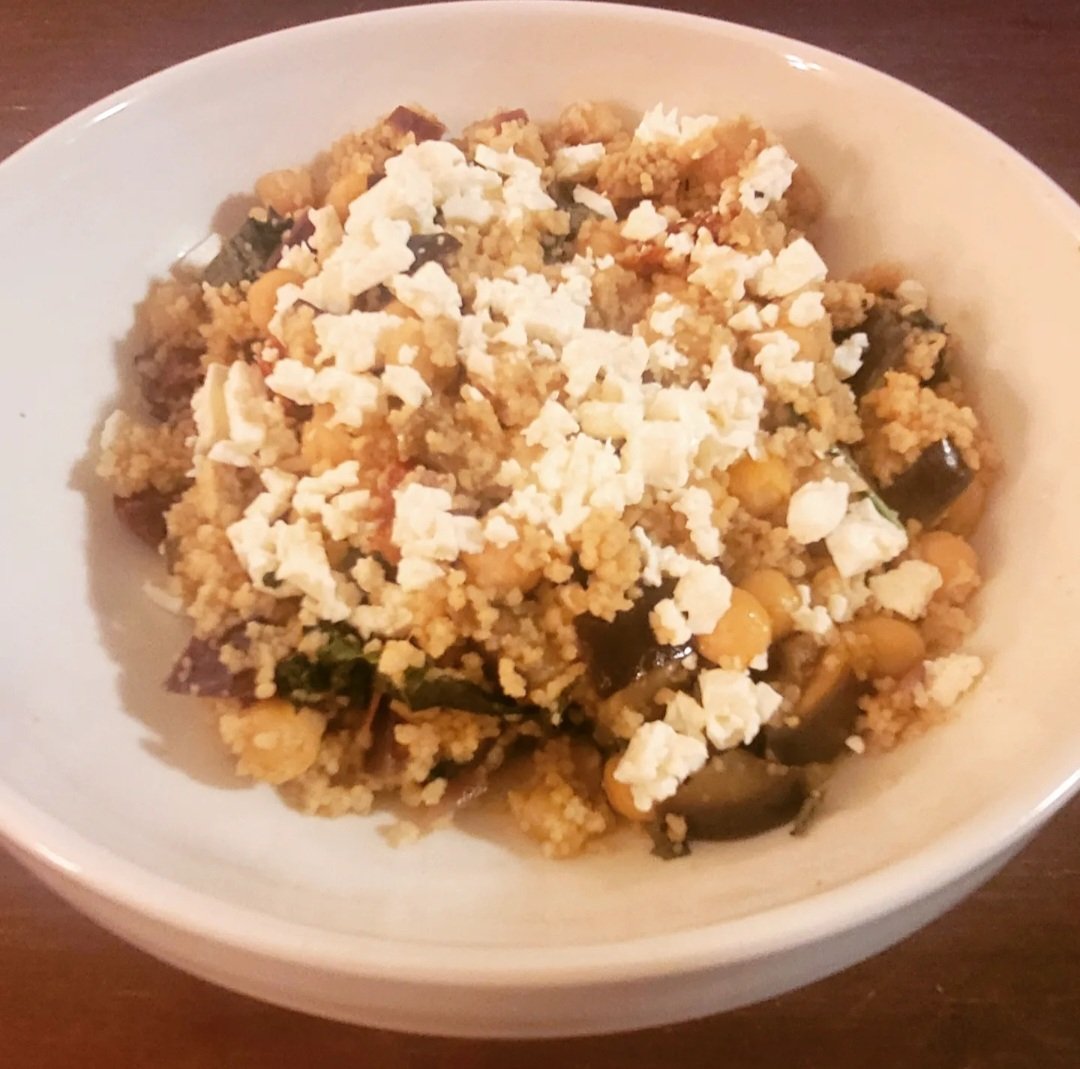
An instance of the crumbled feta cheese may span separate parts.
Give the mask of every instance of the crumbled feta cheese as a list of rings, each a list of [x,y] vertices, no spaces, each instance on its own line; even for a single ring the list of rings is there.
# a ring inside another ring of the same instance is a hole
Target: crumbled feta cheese
[[[868,585],[879,605],[888,611],[894,612],[911,620],[919,619],[925,614],[934,593],[942,586],[943,578],[937,567],[921,560],[908,560],[887,571],[868,580]]]
[[[846,515],[850,490],[847,484],[828,478],[805,483],[796,490],[790,498],[787,515],[787,527],[793,539],[805,546],[824,538],[836,528]]]
[[[708,754],[706,744],[700,740],[681,735],[663,721],[653,721],[641,725],[635,732],[614,773],[616,780],[629,786],[635,806],[643,812],[649,811],[657,803],[674,795],[681,783],[705,764]]]
[[[700,703],[686,693],[678,693],[666,706],[664,721],[681,734],[698,739],[706,738],[717,749],[724,750],[742,744],[748,744],[756,737],[762,725],[773,716],[782,703],[782,696],[766,683],[755,683],[747,672],[713,669],[700,673],[698,680],[701,696]]]
[[[950,708],[972,687],[984,670],[984,663],[978,656],[967,654],[953,654],[924,662],[925,684],[916,693],[916,704],[925,707],[932,702],[943,708]]]
[[[728,319],[728,326],[733,330],[749,333],[762,331],[763,323],[756,305],[748,302]]]
[[[709,561],[715,560],[721,555],[722,545],[720,533],[713,523],[713,501],[708,491],[702,487],[688,487],[678,493],[672,504],[672,508],[686,518],[687,528],[695,548],[704,560]]]
[[[833,622],[825,606],[812,606],[810,598],[810,587],[805,584],[797,584],[796,590],[800,598],[800,604],[790,612],[795,629],[801,632],[817,636],[826,635],[833,627]]]
[[[650,199],[645,199],[629,213],[621,229],[621,235],[629,241],[646,242],[651,241],[667,233],[668,220],[657,210]]]
[[[342,239],[344,231],[336,210],[333,206],[328,205],[318,209],[309,209],[308,218],[313,227],[313,232],[307,243],[318,255],[322,259],[329,255]]]
[[[584,329],[564,345],[560,359],[567,376],[564,391],[569,398],[576,399],[583,397],[595,383],[601,371],[605,372],[605,382],[639,384],[648,363],[649,348],[643,339],[595,329]]]
[[[758,347],[753,363],[761,372],[763,379],[771,385],[796,387],[809,385],[813,382],[814,366],[813,361],[796,359],[800,349],[799,343],[784,331],[773,331],[752,335],[751,343]]]
[[[379,407],[380,393],[380,382],[374,376],[365,374],[357,375],[333,366],[320,369],[311,382],[309,403],[328,404],[335,410],[329,422],[330,426],[341,424],[354,427],[362,427],[368,415]]]
[[[474,312],[500,315],[511,325],[520,325],[528,337],[562,346],[584,329],[585,309],[592,294],[586,278],[583,290],[580,283],[564,282],[553,289],[542,275],[529,274],[522,269],[511,269],[503,279],[477,279]]]
[[[656,297],[648,318],[649,325],[652,330],[663,338],[670,338],[674,333],[676,324],[689,310],[686,305],[678,301],[669,294],[661,294]]]
[[[665,247],[671,255],[680,259],[684,259],[690,256],[695,246],[694,238],[690,234],[682,231],[668,235],[664,242]]]
[[[614,207],[608,198],[597,192],[579,184],[575,186],[572,195],[574,202],[580,204],[605,219],[613,221],[617,218]]]
[[[684,617],[691,633],[697,635],[711,634],[720,619],[730,609],[732,586],[718,566],[694,561],[686,574],[678,580],[673,593],[672,599],[680,612]]]
[[[580,429],[577,421],[563,405],[553,398],[548,398],[536,418],[524,429],[523,436],[526,445],[540,445],[549,450],[554,449],[565,443],[567,438],[577,433]]]
[[[779,320],[779,306],[773,302],[761,307],[760,312],[761,319],[763,324],[771,329],[776,327]]]
[[[780,251],[773,263],[766,264],[757,276],[754,285],[758,294],[767,297],[784,297],[807,285],[824,280],[827,273],[827,267],[811,243],[805,238],[800,237]]]
[[[520,539],[520,535],[516,527],[498,513],[488,515],[484,523],[483,534],[486,542],[502,549]]]
[[[383,373],[382,382],[389,393],[398,398],[408,407],[417,408],[432,394],[432,390],[415,368],[407,365],[388,365]]]
[[[439,563],[425,558],[405,557],[399,563],[396,574],[398,584],[402,590],[413,591],[422,589],[441,578],[445,574],[444,569]]]
[[[242,361],[236,361],[227,367],[216,362],[208,367],[206,377],[191,399],[196,429],[193,451],[196,456],[207,455],[211,460],[238,467],[251,467],[257,455],[272,465],[281,453],[274,443],[284,433],[280,409],[268,399],[263,378],[256,368]]]
[[[749,171],[739,185],[739,198],[743,207],[754,214],[761,214],[769,206],[780,199],[789,187],[796,165],[782,145],[775,145],[762,150],[750,165]]]
[[[864,354],[870,345],[867,333],[860,332],[852,335],[838,344],[835,348],[832,360],[833,364],[841,379],[847,379],[854,375],[861,367]]]
[[[578,181],[592,177],[606,153],[604,144],[597,142],[567,146],[557,150],[553,158],[553,166],[555,178],[560,181]]]
[[[461,318],[462,299],[459,290],[441,265],[434,261],[428,261],[411,275],[398,275],[387,284],[396,297],[422,319],[443,317],[457,320]]]
[[[701,233],[703,239],[697,242],[691,254],[691,261],[698,266],[687,276],[690,283],[704,288],[719,299],[737,301],[744,297],[747,284],[772,263],[772,255],[767,250],[752,256],[746,254],[729,246],[714,244],[704,229]]]
[[[845,745],[849,750],[855,754],[860,755],[864,754],[866,750],[866,745],[864,740],[858,735],[851,735],[845,741]]]
[[[292,500],[292,508],[302,517],[319,519],[332,539],[344,541],[356,532],[362,515],[370,501],[370,492],[358,489],[359,465],[356,460],[344,462],[318,476],[302,477],[296,485]]]
[[[658,601],[649,615],[650,625],[658,642],[664,645],[678,646],[689,642],[693,634],[689,622],[672,597]]]
[[[905,531],[879,513],[870,498],[864,498],[850,506],[847,514],[837,527],[826,539],[826,544],[840,574],[846,578],[858,575],[893,559],[907,547],[908,541]]]
[[[400,326],[403,321],[400,317],[383,312],[367,312],[353,311],[343,315],[322,314],[315,317],[313,324],[320,351],[316,358],[316,364],[324,364],[332,359],[340,369],[354,372],[366,372],[376,367],[379,362],[377,348],[381,335],[389,329]]]
[[[692,116],[679,116],[677,108],[666,111],[660,102],[644,114],[633,134],[634,140],[642,144],[671,143],[678,145],[687,145],[699,139],[719,124],[719,118],[710,115]],[[692,158],[698,158],[706,152],[710,146],[707,142],[696,151],[691,153]]]
[[[306,278],[312,277],[318,273],[319,266],[315,255],[305,243],[299,243],[283,248],[276,266],[280,269],[294,271]]]
[[[807,327],[821,320],[825,315],[823,303],[823,293],[816,291],[804,291],[796,296],[789,307],[787,315],[788,320],[794,327]]]
[[[395,510],[390,540],[402,551],[403,558],[423,558],[431,560],[453,561],[463,552],[475,553],[482,549],[481,525],[474,517],[455,515],[452,511],[452,497],[448,491],[414,482],[394,491]]]
[[[339,314],[349,312],[354,298],[376,286],[386,283],[396,275],[408,271],[416,258],[407,243],[412,232],[409,221],[380,217],[371,221],[368,233],[351,233],[351,225],[363,197],[355,202],[345,237],[324,261],[319,275],[306,281],[301,289],[301,298],[322,310]],[[385,180],[376,186],[365,197],[383,187]]]

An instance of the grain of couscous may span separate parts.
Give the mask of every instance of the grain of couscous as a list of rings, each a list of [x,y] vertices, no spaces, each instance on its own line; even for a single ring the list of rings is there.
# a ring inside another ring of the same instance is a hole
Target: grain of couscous
[[[366,131],[347,135],[309,166],[263,175],[247,222],[229,239],[214,238],[153,287],[139,313],[147,344],[135,364],[146,411],[108,419],[99,465],[124,523],[162,552],[169,576],[154,598],[187,613],[194,631],[166,686],[210,701],[239,774],[273,784],[290,803],[311,814],[363,813],[390,797],[411,808],[398,838],[409,840],[485,793],[503,798],[511,818],[551,856],[571,856],[625,821],[648,829],[659,853],[677,857],[695,840],[748,835],[806,817],[837,760],[889,747],[940,719],[982,672],[979,658],[957,651],[971,629],[970,601],[980,585],[979,560],[967,539],[981,515],[996,459],[957,374],[955,338],[932,317],[925,289],[896,268],[833,280],[811,240],[823,198],[812,180],[759,123],[651,109],[633,126],[604,104],[575,104],[546,125],[515,109],[472,124],[454,141],[431,113],[403,106]]]

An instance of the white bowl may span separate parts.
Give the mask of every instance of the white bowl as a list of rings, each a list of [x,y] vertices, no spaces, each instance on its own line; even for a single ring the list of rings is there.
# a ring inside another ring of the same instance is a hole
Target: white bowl
[[[78,907],[143,948],[198,975],[275,1002],[350,1021],[407,1030],[489,1036],[568,1034],[646,1026],[736,1006],[803,984],[876,952],[933,918],[988,877],[1076,789],[1080,757],[1073,665],[1066,651],[1078,603],[1076,558],[1078,513],[1076,301],[1080,288],[1080,208],[1008,147],[946,107],[891,79],[819,49],[738,26],[655,11],[601,5],[519,2],[442,5],[369,14],[293,29],[219,51],[145,80],[76,115],[0,166],[0,232],[6,234],[0,452],[6,459],[0,584],[8,607],[0,658],[0,828],[19,857]],[[883,257],[907,261],[966,344],[979,398],[1009,465],[980,542],[990,580],[974,645],[990,659],[989,675],[955,721],[887,758],[849,762],[823,820],[802,840],[781,832],[731,845],[703,845],[685,862],[661,864],[634,838],[572,863],[552,863],[480,820],[399,851],[384,844],[376,819],[310,820],[285,808],[271,790],[233,781],[211,726],[192,704],[159,689],[184,630],[139,593],[159,563],[124,537],[85,458],[135,342],[124,339],[146,282],[204,236],[222,201],[269,168],[305,160],[335,137],[404,101],[427,102],[453,127],[504,104],[546,117],[576,98],[607,98],[638,109],[658,101],[723,114],[746,111],[765,120],[824,184],[830,208],[819,240],[837,273]]]

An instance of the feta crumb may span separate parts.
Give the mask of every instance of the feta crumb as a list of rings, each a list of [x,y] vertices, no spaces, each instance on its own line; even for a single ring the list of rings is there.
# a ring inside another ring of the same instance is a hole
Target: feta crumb
[[[685,620],[691,633],[697,635],[709,634],[714,630],[721,617],[729,610],[731,602],[732,586],[717,565],[699,563],[695,561],[686,575],[679,579],[674,590],[672,600]]]
[[[701,697],[700,703],[686,693],[679,692],[667,703],[664,721],[683,735],[694,738],[704,738],[716,748],[722,750],[752,742],[762,725],[773,716],[782,703],[782,696],[766,683],[755,683],[747,672],[713,669],[702,672],[698,679]]]
[[[418,408],[433,392],[417,370],[413,367],[406,365],[389,365],[384,370],[382,381],[387,391],[402,401],[407,407]]]
[[[452,562],[463,552],[479,552],[482,548],[480,522],[474,518],[452,513],[453,500],[448,490],[411,483],[394,491],[395,510],[391,534],[391,541],[401,549],[404,558],[415,557]]]
[[[649,615],[650,624],[655,638],[663,645],[682,645],[690,641],[693,632],[686,617],[672,598],[664,598],[657,603]]]
[[[354,372],[366,372],[376,367],[379,361],[377,347],[382,334],[389,329],[400,326],[403,321],[400,317],[383,312],[367,312],[353,311],[343,315],[321,314],[315,317],[313,325],[320,351],[316,358],[316,364],[324,364],[332,360],[339,368]]]
[[[556,180],[563,181],[578,181],[592,177],[607,152],[603,143],[596,142],[567,146],[557,150],[553,159],[553,167]]]
[[[315,255],[306,243],[301,242],[282,249],[276,268],[294,271],[306,278],[314,277],[319,271],[319,266]]]
[[[779,319],[779,306],[774,303],[770,303],[760,308],[760,314],[763,324],[771,329],[777,326]]]
[[[933,595],[944,583],[939,569],[930,563],[919,560],[907,560],[888,571],[868,579],[868,585],[879,605],[888,611],[894,612],[911,620],[919,619],[925,614]]]
[[[811,605],[810,588],[805,584],[797,584],[796,590],[800,598],[800,605],[790,612],[795,629],[801,632],[817,636],[822,636],[828,633],[833,628],[833,622],[825,606],[815,606]]]
[[[398,566],[396,575],[398,584],[402,590],[413,591],[422,589],[444,576],[444,568],[435,561],[417,557],[403,557]]]
[[[780,251],[773,263],[767,264],[762,268],[754,283],[757,292],[762,296],[780,298],[788,295],[811,283],[823,281],[827,273],[826,265],[810,242],[805,238],[800,237]]]
[[[657,211],[651,200],[645,199],[629,213],[621,229],[622,236],[628,240],[640,242],[649,242],[667,233],[668,222],[666,218]]]
[[[750,342],[759,347],[753,362],[761,372],[763,379],[771,385],[808,386],[813,382],[814,366],[813,361],[796,359],[800,349],[799,343],[784,331],[772,331],[753,335]]]
[[[574,202],[580,204],[603,218],[613,221],[617,218],[614,207],[609,199],[601,194],[582,185],[576,185],[572,194]]]
[[[695,245],[694,238],[686,232],[680,231],[668,235],[664,242],[664,246],[672,256],[682,259],[689,257]]]
[[[848,379],[858,371],[862,364],[864,354],[870,345],[867,333],[860,332],[852,335],[837,345],[834,351],[832,362],[841,379]]]
[[[763,323],[757,308],[752,302],[748,302],[738,311],[729,318],[728,325],[732,330],[749,333],[758,332],[762,330]]]
[[[916,704],[925,707],[932,702],[943,708],[950,708],[971,688],[984,670],[984,663],[978,656],[967,654],[953,654],[924,662],[925,684],[916,694]]]
[[[748,283],[772,262],[772,256],[767,250],[753,256],[748,255],[729,246],[714,244],[706,231],[701,230],[702,239],[696,243],[691,254],[691,261],[698,266],[687,276],[690,283],[703,287],[719,299],[737,301],[744,297]]]
[[[502,516],[497,514],[489,514],[484,524],[483,531],[485,540],[498,548],[503,548],[519,540],[520,536],[517,528]]]
[[[427,261],[413,275],[397,275],[388,284],[395,296],[422,319],[445,318],[460,320],[461,316],[462,298],[458,288],[440,264],[434,261]]]
[[[690,310],[686,305],[676,300],[669,294],[659,294],[654,302],[648,320],[650,328],[662,338],[670,338],[674,333],[676,323]]]
[[[666,142],[681,145],[686,145],[699,139],[717,125],[720,121],[717,117],[709,115],[679,117],[677,107],[665,112],[663,103],[659,103],[644,114],[634,132],[634,140],[642,144],[662,143]],[[697,151],[691,153],[693,159],[705,153],[710,146],[707,142]]]
[[[851,735],[845,741],[845,745],[849,750],[858,755],[864,754],[866,750],[866,745],[864,740],[858,735]]]
[[[644,813],[651,810],[656,803],[674,795],[681,783],[705,764],[708,754],[706,744],[700,740],[681,735],[663,721],[654,721],[643,724],[637,728],[615,770],[614,779],[630,787],[635,806]]]
[[[851,506],[843,520],[826,538],[826,544],[840,574],[846,578],[861,574],[891,560],[906,549],[908,541],[905,531],[879,513],[870,498],[863,498]]]
[[[846,483],[826,478],[805,483],[794,492],[789,502],[787,517],[787,527],[793,539],[803,545],[808,545],[824,538],[838,526],[846,514],[850,490]]]
[[[796,296],[789,307],[787,315],[788,320],[794,327],[807,327],[821,320],[825,315],[823,303],[823,293],[818,291],[804,291]]]
[[[739,184],[739,199],[744,208],[754,214],[762,214],[768,206],[780,199],[790,186],[792,177],[797,165],[782,145],[773,145],[761,151],[754,160],[748,173]]]
[[[672,504],[672,508],[686,518],[688,531],[695,548],[705,561],[713,561],[721,555],[722,545],[720,533],[713,523],[713,499],[704,487],[689,487],[679,492]]]

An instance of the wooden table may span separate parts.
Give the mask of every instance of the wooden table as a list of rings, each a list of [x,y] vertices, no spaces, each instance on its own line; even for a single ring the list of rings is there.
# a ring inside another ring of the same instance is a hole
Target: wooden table
[[[949,1069],[1080,1067],[1080,806],[1074,804],[995,880],[959,908],[900,946],[846,973],[766,1004],[700,1022],[621,1037],[523,1044],[480,1043],[399,1036],[328,1023],[269,1007],[190,978],[130,948],[84,919],[0,855],[0,1066],[12,1069],[167,1067],[381,1066],[521,1067],[560,1064],[586,1067],[681,1066]],[[873,0],[734,0],[674,5],[752,24],[835,49],[910,81],[974,117],[1024,152],[1075,196],[1080,194],[1080,3],[1073,1],[906,0],[903,4]],[[132,80],[209,49],[292,24],[376,6],[317,0],[172,0],[0,0],[0,158],[73,111]]]

